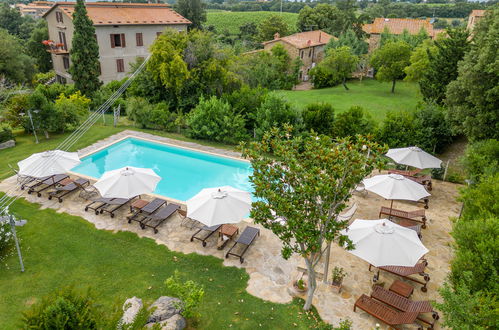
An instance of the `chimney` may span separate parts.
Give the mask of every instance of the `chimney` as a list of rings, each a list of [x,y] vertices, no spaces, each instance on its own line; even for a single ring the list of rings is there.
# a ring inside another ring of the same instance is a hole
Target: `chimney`
[[[309,40],[307,42],[307,46],[310,47],[310,46],[312,42],[313,41]]]
[[[274,35],[274,40],[276,40],[280,38],[280,35],[277,31]]]

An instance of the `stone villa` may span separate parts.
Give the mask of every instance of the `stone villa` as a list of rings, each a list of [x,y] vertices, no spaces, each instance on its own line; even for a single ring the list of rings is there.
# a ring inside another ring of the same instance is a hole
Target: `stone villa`
[[[99,57],[101,73],[100,80],[105,83],[110,81],[123,79],[130,69],[130,64],[134,62],[140,57],[144,58],[148,56],[148,50],[150,46],[157,37],[166,28],[170,28],[180,31],[186,31],[190,21],[175,12],[166,4],[118,3],[87,3],[86,7],[89,18],[93,21],[96,32],[95,36],[99,47]],[[53,66],[56,74],[56,81],[62,83],[68,83],[72,82],[69,72],[71,47],[74,30],[72,19],[75,3],[67,2],[58,2],[42,16],[48,21],[49,38],[52,42],[48,50],[52,55]]]
[[[475,26],[478,22],[481,19],[485,16],[486,10],[472,10],[468,18],[467,29],[471,31],[473,30]]]
[[[292,59],[299,57],[303,63],[303,65],[300,69],[299,76],[300,80],[305,81],[309,80],[309,71],[319,62],[325,57],[325,45],[334,37],[320,30],[312,31],[298,33],[284,37],[280,37],[278,33],[274,36],[274,39],[263,43],[264,47],[264,50],[268,51],[277,44],[283,45]]]

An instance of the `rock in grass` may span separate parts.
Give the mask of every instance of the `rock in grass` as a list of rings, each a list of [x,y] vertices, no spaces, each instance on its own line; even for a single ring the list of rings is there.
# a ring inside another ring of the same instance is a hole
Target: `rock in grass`
[[[185,328],[186,326],[186,320],[179,314],[175,314],[175,315],[168,319],[160,322],[161,330],[181,330]]]
[[[180,299],[166,296],[162,296],[155,301],[149,308],[154,312],[149,316],[148,323],[157,323],[169,319],[173,316],[182,312],[181,306],[182,302]]]
[[[120,324],[129,324],[133,323],[134,320],[141,308],[142,308],[143,304],[141,299],[134,296],[134,297],[130,298],[126,300],[123,306],[123,310],[124,312],[122,317],[120,321]]]

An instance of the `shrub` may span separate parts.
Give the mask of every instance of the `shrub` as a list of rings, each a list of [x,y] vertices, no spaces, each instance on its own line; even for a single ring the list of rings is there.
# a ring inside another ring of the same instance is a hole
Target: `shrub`
[[[65,128],[74,128],[78,126],[87,116],[89,112],[88,107],[90,103],[90,99],[82,95],[80,91],[73,94],[68,96],[68,97],[63,93],[56,99],[55,104],[55,110],[57,113],[59,121],[63,122],[62,128],[63,132]]]
[[[149,121],[149,114],[151,111],[152,107],[148,100],[144,98],[140,97],[129,97],[126,102],[126,110],[127,116],[142,128],[147,128]]]
[[[489,139],[468,145],[463,158],[461,159],[467,173],[468,178],[473,182],[480,182],[485,175],[493,175],[499,172],[499,141],[495,139]]]
[[[281,127],[285,124],[290,124],[296,127],[298,127],[301,123],[300,113],[286,101],[282,98],[274,94],[269,94],[259,108],[258,108],[256,113],[255,128],[254,134],[257,139],[260,139],[264,134],[267,131],[274,127]]]
[[[337,79],[335,81],[334,75],[331,69],[327,67],[318,65],[311,69],[309,73],[313,87],[317,89],[329,87],[338,85],[341,81]]]
[[[379,141],[387,144],[391,148],[396,148],[412,146],[416,145],[415,130],[415,123],[414,116],[408,112],[388,112],[377,134]]]
[[[173,276],[169,277],[165,282],[166,287],[169,294],[178,298],[182,301],[182,305],[178,307],[182,309],[181,314],[187,318],[198,317],[199,313],[195,310],[202,300],[204,296],[204,287],[196,282],[190,280],[182,283],[179,273],[176,269]]]
[[[88,293],[84,294],[80,294],[71,288],[64,288],[45,297],[39,302],[31,306],[30,309],[23,313],[23,318],[24,328],[31,329],[97,329],[97,325],[100,318],[95,308],[94,302]]]
[[[13,243],[13,236],[9,222],[0,222],[0,260],[4,257]]]
[[[55,73],[54,71],[50,71],[48,72],[40,72],[34,75],[33,80],[33,85],[36,86],[40,84],[44,84],[51,80],[51,79],[55,77]]]
[[[302,113],[303,121],[305,129],[309,130],[313,130],[319,134],[331,135],[332,131],[333,124],[334,118],[334,109],[330,104],[326,103],[311,103],[306,106]]]
[[[240,114],[244,116],[246,120],[246,130],[251,131],[255,128],[256,111],[261,105],[265,99],[268,94],[268,90],[264,88],[260,87],[252,88],[248,86],[243,86],[242,88],[233,92],[233,93],[224,95],[223,99],[227,101],[231,106],[236,114]]]
[[[8,126],[5,124],[1,124],[0,127],[0,143],[15,139],[12,133],[12,129]]]
[[[348,110],[344,112],[337,115],[335,120],[333,124],[333,136],[338,137],[355,136],[356,134],[360,134],[365,135],[374,132],[375,127],[375,123],[367,112],[361,107],[357,106],[353,106]]]
[[[461,196],[460,200],[464,203],[464,207],[462,217],[473,220],[477,220],[490,217],[499,216],[499,203],[496,202],[497,196],[499,196],[499,173],[492,176],[488,176],[478,184],[472,185],[461,191]]]
[[[429,152],[440,153],[444,151],[446,147],[452,143],[453,137],[450,124],[446,118],[444,108],[433,103],[427,103],[419,106],[414,115],[415,119],[414,123],[415,145]]]
[[[199,104],[191,111],[187,117],[187,124],[189,128],[188,133],[191,137],[211,140],[228,143],[236,143],[247,138],[245,126],[245,120],[243,116],[235,113],[231,106],[226,102],[213,96],[209,99],[201,98]]]

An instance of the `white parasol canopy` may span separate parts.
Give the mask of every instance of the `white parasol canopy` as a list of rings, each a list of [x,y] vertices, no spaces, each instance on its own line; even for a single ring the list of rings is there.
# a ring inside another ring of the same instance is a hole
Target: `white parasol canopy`
[[[187,201],[187,217],[198,221],[208,226],[231,223],[236,223],[240,221],[249,214],[252,202],[250,192],[237,189],[230,186],[223,186],[221,187],[203,189],[193,197]]]
[[[386,219],[372,220],[361,220],[357,219],[346,229],[341,232],[348,236],[355,245],[355,250],[347,251],[366,261],[376,267],[389,266],[402,266],[411,267],[415,265],[421,257],[425,255],[429,250],[424,246],[414,230],[400,226]]]
[[[423,198],[430,196],[424,186],[404,177],[404,176],[397,174],[386,174],[384,175],[379,175],[369,178],[363,180],[366,190],[370,191],[377,194],[386,199],[397,200],[403,200],[418,201]]]
[[[421,149],[422,148],[412,146],[412,147],[389,149],[386,156],[392,159],[399,164],[406,165],[421,169],[432,168],[440,168],[442,161]]]
[[[102,197],[111,198],[122,198],[129,199],[142,194],[152,193],[155,189],[157,184],[162,178],[155,173],[152,169],[132,167],[129,166],[114,170],[105,172],[99,180],[93,185],[100,193]]]
[[[30,157],[18,162],[19,174],[22,175],[38,178],[66,173],[74,167],[80,164],[81,162],[76,152],[67,152],[59,150],[51,150],[33,154]]]

